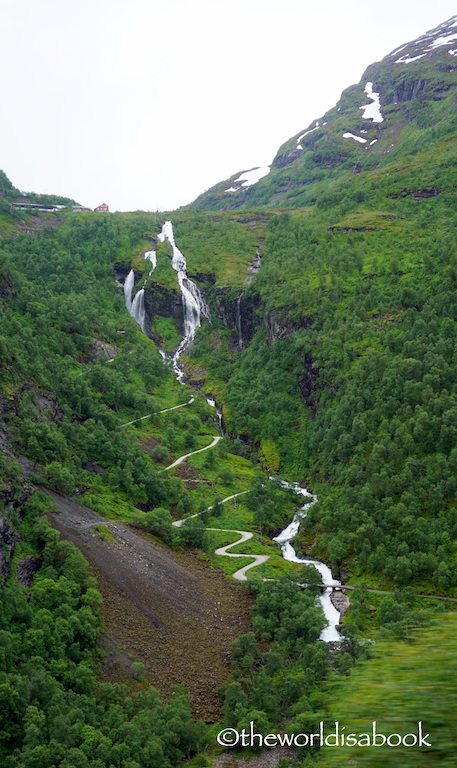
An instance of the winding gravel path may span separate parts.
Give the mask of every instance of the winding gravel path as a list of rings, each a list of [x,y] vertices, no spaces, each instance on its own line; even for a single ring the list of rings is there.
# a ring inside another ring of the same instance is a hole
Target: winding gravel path
[[[206,530],[240,534],[240,538],[231,544],[226,545],[215,550],[215,554],[230,557],[241,558],[248,558],[253,561],[239,569],[232,574],[232,578],[241,581],[247,580],[246,572],[250,569],[259,565],[265,562],[269,559],[269,555],[258,555],[243,553],[237,553],[229,552],[228,550],[253,538],[254,534],[250,532],[234,529],[206,528]],[[197,518],[202,513],[200,512],[186,518],[172,522],[172,525],[180,528],[187,519]],[[245,494],[249,491],[243,491],[227,497],[221,500],[221,504]],[[210,511],[214,505],[210,505],[205,511]]]
[[[266,555],[256,555],[241,553],[240,554],[229,552],[227,551],[235,546],[239,545],[252,538],[254,534],[250,532],[237,530],[214,528],[207,528],[207,530],[215,531],[219,531],[231,533],[236,533],[240,534],[240,538],[233,543],[219,548],[215,550],[215,554],[238,558],[241,557],[248,557],[254,561],[241,568],[232,574],[232,578],[241,581],[247,580],[246,572],[250,569],[259,565],[265,562],[270,558]]]
[[[182,456],[177,459],[171,464],[164,468],[158,471],[160,473],[171,469],[185,461],[188,457],[207,450],[215,446],[222,438],[222,436],[215,436],[212,441],[209,445],[197,450],[191,452]]]
[[[151,417],[158,414],[168,412],[189,405],[195,401],[193,396],[189,401],[172,407],[160,410],[146,415],[137,419],[119,425],[119,428],[127,426],[133,424]]]

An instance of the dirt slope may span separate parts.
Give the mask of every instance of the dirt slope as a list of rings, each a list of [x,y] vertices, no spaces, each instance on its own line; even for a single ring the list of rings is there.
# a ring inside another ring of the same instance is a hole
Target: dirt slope
[[[110,522],[78,503],[48,491],[56,503],[59,513],[51,515],[51,523],[61,532],[62,537],[73,542],[89,560],[103,597],[103,615],[106,627],[114,637],[145,664],[147,679],[165,696],[175,684],[182,683],[190,690],[192,707],[196,716],[210,722],[220,718],[220,703],[216,689],[228,676],[230,669],[228,656],[230,644],[238,635],[250,630],[249,609],[251,601],[243,588],[191,553],[177,553],[135,532],[121,522]],[[114,539],[104,541],[94,529],[99,524],[109,527]]]

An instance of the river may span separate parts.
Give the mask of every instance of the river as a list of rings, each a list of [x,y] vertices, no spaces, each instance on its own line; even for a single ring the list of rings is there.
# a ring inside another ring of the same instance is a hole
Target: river
[[[292,521],[274,540],[280,545],[284,559],[297,564],[314,566],[322,576],[322,583],[330,586],[320,595],[319,600],[328,625],[321,632],[320,639],[326,642],[341,642],[341,636],[337,628],[340,623],[340,613],[334,606],[331,600],[332,591],[331,586],[341,586],[340,582],[334,579],[330,568],[322,562],[315,559],[297,557],[293,547],[290,542],[297,534],[300,526],[300,522],[306,515],[308,510],[317,500],[316,495],[310,494],[308,490],[297,483],[289,483],[285,481],[280,481],[282,486],[293,490],[298,494],[312,500],[307,501],[297,510]]]

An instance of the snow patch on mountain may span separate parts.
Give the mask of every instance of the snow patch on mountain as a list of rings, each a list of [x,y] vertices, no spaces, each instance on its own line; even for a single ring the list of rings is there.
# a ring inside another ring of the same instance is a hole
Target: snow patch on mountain
[[[427,55],[428,54],[420,54],[420,55],[413,57],[403,56],[405,57],[401,57],[394,63],[404,63],[406,64],[418,60]]]
[[[236,192],[243,188],[248,187],[256,183],[270,172],[270,165],[265,167],[258,167],[242,173],[238,178],[233,181],[233,185],[239,185],[237,186],[233,186],[225,190],[227,192]]]
[[[406,48],[408,44],[406,43],[396,49],[390,54],[391,56],[396,55]]]
[[[303,148],[301,145],[301,141],[307,136],[316,130],[320,127],[319,121],[316,121],[315,126],[314,128],[308,130],[299,136],[296,141],[297,145],[297,149],[303,150]]]
[[[367,82],[364,91],[367,95],[368,98],[372,100],[370,104],[363,105],[359,108],[364,110],[362,118],[367,120],[370,119],[374,122],[382,123],[384,119],[381,113],[380,104],[380,96],[378,92],[373,91],[373,82]]]
[[[367,141],[367,139],[357,136],[349,132],[347,132],[343,134],[343,138],[351,138],[358,142],[362,143],[366,143]]]
[[[432,42],[429,47],[433,49],[446,45],[455,41],[457,37],[457,32],[452,34],[444,37],[439,37]]]
[[[419,38],[408,46],[404,46],[393,51],[390,55],[391,57],[395,56],[406,47],[409,47],[409,54],[405,54],[396,60],[395,63],[400,64],[407,64],[420,59],[438,48],[449,45],[457,40],[457,16],[455,16]],[[448,51],[453,55],[452,51]]]

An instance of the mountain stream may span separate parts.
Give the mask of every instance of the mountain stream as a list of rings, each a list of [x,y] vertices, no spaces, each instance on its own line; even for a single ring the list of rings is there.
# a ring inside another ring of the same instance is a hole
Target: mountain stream
[[[194,341],[195,333],[201,322],[201,316],[210,318],[210,312],[199,289],[187,276],[186,270],[187,266],[185,258],[175,243],[172,223],[166,220],[158,237],[159,242],[168,241],[172,249],[172,266],[177,273],[178,283],[181,291],[184,314],[184,335],[172,358],[173,371],[178,381],[183,384],[184,371],[179,365],[180,354]],[[297,557],[294,549],[290,542],[297,534],[301,519],[306,516],[307,511],[317,500],[316,495],[311,495],[311,501],[307,501],[299,508],[291,522],[274,540],[280,545],[283,557],[288,561],[304,565],[311,565],[317,569],[322,577],[322,583],[329,587],[318,597],[328,625],[321,632],[320,639],[326,642],[337,642],[341,640],[337,627],[340,621],[340,614],[331,602],[332,587],[340,586],[340,582],[334,580],[330,568],[318,560]],[[231,557],[248,557],[252,562],[236,571],[232,577],[239,580],[246,580],[246,572],[267,560],[268,556],[229,552],[228,550],[252,538],[254,534],[246,531],[213,528],[208,530],[216,530],[239,534],[241,538],[231,544],[218,548],[215,554]],[[125,279],[123,287],[127,309],[137,322],[144,334],[145,332],[144,288],[140,289],[132,300],[135,275],[132,269]],[[210,445],[181,457],[160,472],[171,469],[193,454],[214,447],[221,438],[216,436]],[[295,483],[280,481],[282,485],[309,499],[309,491]],[[144,254],[144,258],[151,262],[150,276],[156,265],[156,255],[153,250]],[[207,397],[208,404],[216,409],[222,433],[222,413],[212,398]],[[245,491],[222,499],[223,503],[245,493]],[[172,523],[177,527],[181,526],[184,520],[179,520]],[[174,408],[189,405],[192,400]],[[161,355],[165,358],[165,354],[162,350]],[[242,344],[240,329],[240,344]]]
[[[186,259],[175,243],[172,223],[166,220],[158,237],[160,242],[168,241],[172,249],[172,266],[177,273],[178,283],[181,291],[184,313],[184,336],[173,356],[173,369],[178,380],[182,382],[184,373],[179,364],[179,358],[182,353],[191,343],[195,337],[195,333],[200,324],[201,315],[209,319],[210,315],[209,309],[205,302],[199,289],[187,276],[186,270],[187,266]]]

